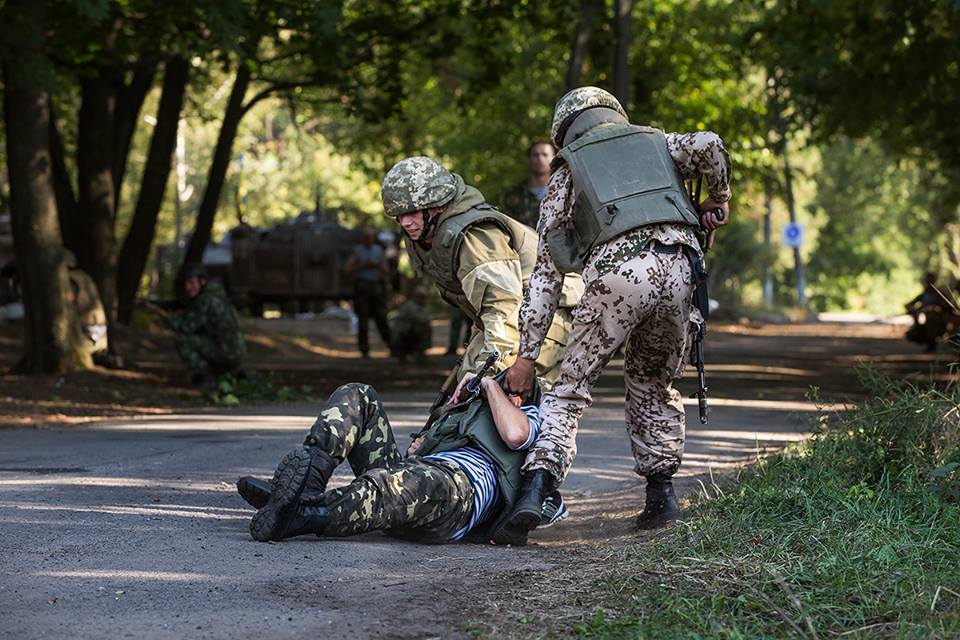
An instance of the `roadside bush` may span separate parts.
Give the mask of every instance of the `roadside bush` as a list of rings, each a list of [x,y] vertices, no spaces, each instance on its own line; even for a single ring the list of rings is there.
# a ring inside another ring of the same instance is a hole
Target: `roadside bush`
[[[741,638],[770,637],[919,638],[960,636],[960,390],[928,388],[890,380],[867,371],[863,378],[874,398],[844,413],[820,417],[817,435],[761,462],[727,492],[715,486],[715,496],[701,500],[689,511],[689,520],[655,543],[636,545],[623,552],[621,575],[600,585],[608,608],[574,630],[582,636],[604,638]]]
[[[278,402],[304,401],[313,399],[313,388],[308,385],[293,387],[283,384],[275,374],[271,373],[250,372],[246,378],[238,379],[231,375],[226,375],[219,377],[217,382],[218,386],[217,392],[205,395],[205,399],[210,403],[223,406],[236,406],[242,404]]]

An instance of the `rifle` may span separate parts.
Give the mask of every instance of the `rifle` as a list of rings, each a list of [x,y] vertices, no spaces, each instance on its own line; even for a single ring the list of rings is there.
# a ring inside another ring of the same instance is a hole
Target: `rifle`
[[[707,402],[707,391],[703,351],[703,340],[705,336],[705,324],[699,326],[693,340],[693,344],[691,350],[691,363],[697,368],[698,382],[698,391],[690,396],[691,398],[696,397],[698,400],[699,417],[702,424],[706,424],[708,420],[709,410]]]
[[[694,258],[693,251],[688,253],[693,271],[695,286],[694,303],[700,311],[703,319],[703,324],[699,325],[695,334],[691,348],[691,364],[696,367],[698,378],[698,390],[689,397],[698,399],[698,406],[700,422],[705,425],[708,420],[709,410],[707,402],[707,391],[703,343],[706,333],[706,323],[709,317],[709,298],[707,284],[707,273],[702,257]],[[692,182],[690,186],[690,196],[695,209],[700,212],[700,199],[703,176],[699,176],[694,187]],[[711,231],[707,235],[702,237],[701,243],[704,251],[708,250],[711,238],[715,231]],[[713,212],[719,221],[723,219],[723,209],[717,208]]]
[[[462,363],[462,356],[443,384],[440,391],[431,408],[430,415],[420,431],[411,435],[411,439],[416,439],[426,432],[430,427],[445,411],[446,405],[452,395],[451,387],[455,387],[456,376]],[[499,361],[500,355],[498,351],[493,351],[478,370],[475,377],[468,382],[465,388],[467,396],[457,404],[461,404],[473,400],[479,393],[483,378],[492,367]]]
[[[463,356],[460,356],[442,384],[437,397],[432,404],[430,408],[430,414],[447,403],[451,396],[456,384],[457,375],[463,362]]]
[[[127,311],[146,308],[147,304],[151,304],[167,311],[179,310],[183,308],[183,304],[177,300],[171,300],[151,299],[138,301],[130,305],[117,305],[117,310],[125,310]]]

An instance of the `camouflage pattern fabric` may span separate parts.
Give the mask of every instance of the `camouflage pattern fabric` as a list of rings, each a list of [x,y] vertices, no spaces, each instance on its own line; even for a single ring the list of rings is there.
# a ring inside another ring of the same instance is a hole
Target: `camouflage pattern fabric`
[[[569,91],[560,98],[555,106],[551,132],[551,138],[557,147],[564,146],[559,138],[564,124],[569,117],[585,109],[596,107],[607,107],[616,111],[626,118],[627,114],[617,99],[610,93],[597,87],[585,86]]]
[[[507,191],[503,200],[503,212],[520,222],[536,230],[538,224],[540,200],[528,187],[528,181],[524,180]]]
[[[524,469],[545,469],[560,480],[564,478],[576,453],[575,435],[582,412],[592,402],[590,390],[610,359],[625,341],[626,424],[638,474],[674,473],[680,465],[684,439],[684,412],[681,395],[672,386],[672,381],[681,375],[686,361],[693,286],[690,264],[684,252],[660,254],[647,247],[637,256],[622,262],[602,276],[592,279],[579,306],[574,310],[574,327],[556,385],[543,398],[541,405],[542,425],[540,435],[527,457]]]
[[[391,321],[391,333],[393,337],[393,353],[401,358],[410,355],[420,357],[432,344],[432,335],[431,318],[424,307],[413,300],[408,299],[398,307]]]
[[[394,436],[381,401],[373,388],[363,384],[349,384],[340,387],[331,395],[310,432],[320,447],[331,455],[337,463],[347,460],[357,478],[348,485],[330,490],[318,498],[331,511],[332,519],[323,532],[325,536],[349,536],[375,530],[385,530],[389,535],[429,543],[447,543],[454,534],[469,522],[473,507],[473,489],[466,474],[456,465],[424,460],[414,456],[404,459],[397,448]]]
[[[240,366],[245,355],[245,343],[239,328],[239,323],[235,310],[229,301],[223,288],[218,282],[210,281],[204,288],[188,305],[181,314],[168,314],[166,321],[168,326],[174,333],[178,352],[186,365],[195,373],[211,373],[224,372]]]
[[[460,187],[458,179],[433,159],[421,156],[405,158],[394,165],[384,177],[381,187],[381,197],[386,215],[396,217],[428,208],[441,206],[449,202],[457,193]]]
[[[354,279],[354,297],[353,302],[354,310],[358,320],[358,347],[362,354],[369,353],[369,322],[372,318],[383,341],[389,347],[392,343],[391,329],[387,320],[387,295],[385,283],[381,280],[376,282]]]
[[[216,341],[204,335],[179,333],[175,337],[175,347],[181,359],[192,374],[207,374],[211,375],[228,372],[241,366],[241,360],[233,358],[231,354],[225,352]]]
[[[691,320],[701,320],[692,306],[693,287],[689,262],[683,250],[672,253],[655,253],[650,247],[684,245],[688,250],[699,252],[699,244],[691,229],[684,225],[647,225],[618,237],[596,248],[586,261],[582,274],[587,290],[573,313],[573,325],[557,383],[542,399],[542,432],[528,455],[524,470],[545,469],[562,481],[576,454],[575,435],[582,412],[591,402],[590,390],[612,355],[626,341],[625,373],[627,390],[626,423],[639,475],[674,472],[679,467],[683,446],[684,415],[681,400],[671,383],[683,371]],[[570,169],[562,165],[553,173],[541,210],[538,256],[520,318],[520,356],[536,360],[556,310],[562,279],[545,240],[547,232],[572,228],[575,195]],[[704,175],[710,196],[719,202],[729,199],[730,163],[719,137],[709,131],[683,135],[667,134],[668,148],[684,180]]]

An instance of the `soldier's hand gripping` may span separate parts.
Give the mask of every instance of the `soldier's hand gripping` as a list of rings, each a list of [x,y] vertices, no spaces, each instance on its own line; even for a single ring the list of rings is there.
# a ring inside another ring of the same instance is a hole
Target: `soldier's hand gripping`
[[[706,250],[711,250],[713,243],[716,229],[727,224],[729,220],[729,206],[728,202],[717,203],[712,198],[708,198],[700,204],[700,221],[704,229],[708,231],[707,244]]]
[[[505,391],[509,394],[523,397],[527,397],[533,387],[535,372],[535,366],[534,361],[520,356],[508,370],[505,377],[503,386]]]

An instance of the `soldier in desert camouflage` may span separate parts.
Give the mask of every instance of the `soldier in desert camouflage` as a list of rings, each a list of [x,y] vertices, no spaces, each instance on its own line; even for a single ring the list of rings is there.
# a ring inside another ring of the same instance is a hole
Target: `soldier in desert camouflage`
[[[701,272],[701,248],[695,230],[712,231],[728,220],[730,162],[720,137],[711,132],[667,134],[653,128],[631,126],[621,105],[610,93],[594,87],[580,87],[561,97],[555,109],[551,136],[560,151],[540,212],[538,256],[520,319],[520,354],[506,376],[507,390],[518,394],[530,386],[542,339],[554,313],[564,273],[581,272],[586,291],[573,313],[574,324],[556,385],[542,398],[542,432],[526,458],[523,491],[512,520],[519,527],[536,527],[542,497],[562,482],[576,454],[576,433],[583,410],[591,403],[590,391],[613,354],[625,343],[626,424],[638,474],[646,478],[646,506],[636,521],[639,528],[654,528],[680,516],[671,480],[680,465],[684,441],[684,411],[681,396],[672,383],[683,371],[690,343],[691,321],[702,320],[692,306],[695,272]],[[682,181],[704,177],[709,195],[698,211],[685,192]]]

